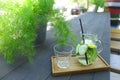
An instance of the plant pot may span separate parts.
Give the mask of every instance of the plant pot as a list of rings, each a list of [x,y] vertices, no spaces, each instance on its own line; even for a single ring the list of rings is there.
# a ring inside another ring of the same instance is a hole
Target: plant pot
[[[36,31],[37,36],[35,42],[35,46],[39,45],[45,42],[46,36],[46,30],[47,24],[40,23],[39,26]]]

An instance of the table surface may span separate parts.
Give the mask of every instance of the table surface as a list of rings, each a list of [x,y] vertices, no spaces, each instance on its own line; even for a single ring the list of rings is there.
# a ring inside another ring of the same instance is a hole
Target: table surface
[[[21,58],[14,63],[16,64],[8,64],[4,61],[6,60],[0,59],[0,64],[1,62],[0,69],[0,80],[110,80],[110,72],[108,71],[97,72],[93,73],[81,74],[77,74],[65,76],[53,77],[52,75],[51,58],[54,54],[53,49],[53,47],[55,43],[53,34],[52,29],[47,31],[47,34],[45,43],[37,47],[36,48],[36,54],[34,58],[34,61],[31,65],[26,59],[22,58]],[[76,33],[79,41],[79,33],[81,29],[80,30],[79,18],[81,18],[83,23],[84,30],[87,32],[92,32],[96,33],[101,40],[102,40],[103,46],[103,51],[99,54],[108,62],[106,63],[110,64],[110,21],[109,23],[110,18],[109,13],[86,13],[79,16],[75,16],[71,18],[67,18],[68,22],[70,22],[71,26],[70,26],[73,31]]]

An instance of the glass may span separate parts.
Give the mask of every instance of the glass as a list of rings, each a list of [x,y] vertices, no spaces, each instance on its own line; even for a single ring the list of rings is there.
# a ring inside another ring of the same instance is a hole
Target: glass
[[[79,62],[83,65],[89,65],[93,63],[97,57],[98,53],[101,53],[103,49],[102,46],[102,44],[101,39],[100,41],[95,33],[84,33],[86,34],[81,35],[83,34],[80,34],[80,39],[81,37],[80,43],[77,45],[76,50],[76,55],[78,59]],[[82,37],[84,36],[84,42],[82,38]]]
[[[73,49],[74,48],[70,45],[55,45],[54,47],[54,51],[56,58],[57,66],[60,68],[68,68],[70,65],[70,59]]]

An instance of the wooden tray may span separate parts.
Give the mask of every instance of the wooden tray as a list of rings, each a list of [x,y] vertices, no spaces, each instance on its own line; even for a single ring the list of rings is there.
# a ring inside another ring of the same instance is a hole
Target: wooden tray
[[[52,65],[52,72],[53,76],[58,76],[69,75],[73,74],[86,73],[95,72],[109,70],[110,68],[110,67],[106,62],[101,56],[98,56],[94,63],[93,64],[88,66],[84,66],[80,64],[75,56],[76,55],[72,55],[71,60],[71,64],[69,68],[65,69],[58,68],[56,62],[56,57],[54,56],[51,57]]]

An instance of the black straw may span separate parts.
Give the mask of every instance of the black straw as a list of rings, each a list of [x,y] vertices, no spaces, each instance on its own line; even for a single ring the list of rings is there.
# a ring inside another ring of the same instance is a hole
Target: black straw
[[[83,45],[85,43],[84,34],[84,32],[81,19],[79,19],[81,28],[82,33]],[[86,54],[85,52],[85,57],[87,65],[88,63],[87,52]]]
[[[81,19],[79,19],[81,28],[82,34],[83,43],[85,43],[84,34],[82,23]]]

